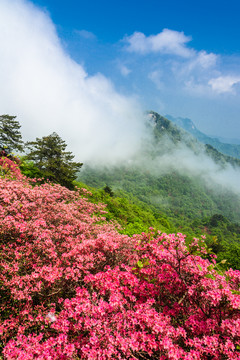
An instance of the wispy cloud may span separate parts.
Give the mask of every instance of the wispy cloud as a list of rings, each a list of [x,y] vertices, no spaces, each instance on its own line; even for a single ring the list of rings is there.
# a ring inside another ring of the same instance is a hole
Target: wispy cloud
[[[129,75],[129,74],[133,71],[126,66],[127,65],[121,64],[120,64],[119,67],[121,74],[125,77]]]
[[[80,30],[75,30],[75,33],[82,37],[83,38],[92,40],[96,39],[96,35],[93,33],[84,29]]]
[[[155,70],[157,71],[153,71],[149,73],[148,78],[156,85],[157,89],[162,90],[164,87],[164,82],[161,80],[162,76],[163,76],[161,71],[159,70]]]
[[[136,32],[124,39],[126,45],[125,49],[128,52],[137,54],[140,56],[150,56],[155,53],[154,60],[148,62],[148,72],[147,77],[154,82],[157,88],[163,88],[164,76],[161,76],[161,86],[159,86],[159,74],[168,73],[167,81],[174,83],[180,88],[189,90],[198,95],[206,93],[208,96],[212,90],[212,94],[230,93],[234,93],[234,86],[240,82],[240,75],[223,75],[221,67],[225,64],[219,65],[221,56],[213,53],[209,53],[204,50],[198,51],[188,45],[191,40],[191,36],[186,36],[184,33],[168,29],[164,29],[159,34],[147,36],[140,32]]]
[[[221,136],[235,137],[234,131],[240,132],[239,120],[240,104],[239,98],[240,94],[240,58],[236,55],[227,56],[202,49],[194,48],[194,39],[184,33],[169,29],[165,29],[158,33],[148,36],[141,32],[136,32],[125,37],[121,42],[122,47],[121,62],[131,63],[131,80],[142,102],[150,108],[160,112],[175,114],[176,116],[191,117],[197,124],[201,131]]]
[[[214,78],[209,80],[208,84],[212,87],[213,91],[214,91],[220,94],[223,93],[235,93],[235,91],[234,86],[239,83],[240,83],[240,76],[220,76],[216,78]]]
[[[84,161],[109,162],[117,160],[128,159],[139,146],[139,137],[143,131],[142,113],[140,107],[133,98],[126,97],[117,92],[111,81],[100,73],[90,76],[83,67],[74,61],[70,57],[64,50],[59,39],[54,25],[49,16],[26,0],[0,0],[0,105],[1,113],[9,113],[17,116],[22,125],[22,131],[26,141],[49,134],[55,130],[66,141],[79,160]],[[84,31],[82,35],[90,35]]]
[[[141,56],[149,57],[154,56],[151,61],[148,62],[148,79],[152,80],[158,89],[163,89],[163,84],[169,87],[171,83],[180,88],[189,90],[191,86],[194,93],[197,88],[199,93],[199,88],[208,88],[208,90],[212,89],[209,82],[214,76],[219,76],[219,71],[216,72],[219,55],[213,53],[209,53],[204,50],[197,51],[197,50],[189,46],[191,40],[191,36],[186,36],[184,33],[168,29],[164,29],[163,31],[155,35],[146,36],[145,34],[138,32],[133,33],[131,36],[127,36],[124,40],[126,45],[125,50],[129,53],[134,53],[140,57]],[[159,80],[159,74],[161,74],[161,83]],[[167,76],[163,76],[164,72]]]
[[[198,52],[196,57],[192,62],[191,66],[200,65],[202,68],[207,69],[211,67],[216,65],[217,57],[217,55],[213,53],[207,53],[207,52],[203,50],[203,51]]]
[[[127,50],[131,52],[141,53],[139,54],[157,53],[170,54],[188,58],[192,56],[192,50],[187,47],[186,45],[192,38],[183,34],[185,33],[171,30],[165,28],[162,32],[156,35],[145,36],[142,32],[136,32],[132,35],[125,38],[125,42],[127,43]]]

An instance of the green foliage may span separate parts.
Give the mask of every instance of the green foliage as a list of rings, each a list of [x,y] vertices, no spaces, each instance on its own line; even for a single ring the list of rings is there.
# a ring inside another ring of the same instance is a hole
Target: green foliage
[[[159,140],[163,135],[167,135],[175,144],[183,139],[183,132],[175,126],[169,120],[155,112],[151,111],[150,113],[155,123],[154,134],[155,140],[159,141]]]
[[[213,216],[207,217],[200,219],[196,219],[192,221],[183,222],[182,225],[179,225],[179,229],[182,233],[187,234],[187,238],[189,241],[192,237],[196,237],[200,238],[203,233],[206,237],[205,241],[209,253],[217,254],[218,258],[218,262],[222,262],[221,264],[221,268],[227,269],[231,267],[235,269],[240,269],[240,226],[237,224],[232,222],[225,217],[220,214],[214,214]]]
[[[178,229],[194,237],[194,228],[192,225],[193,221],[201,220],[206,218],[210,218],[216,214],[220,215],[231,220],[231,222],[240,223],[240,196],[219,185],[211,186],[197,176],[181,171],[174,170],[174,157],[170,158],[173,163],[161,167],[161,156],[177,153],[178,150],[183,148],[196,154],[200,151],[208,155],[223,168],[229,164],[236,166],[240,164],[239,160],[231,158],[220,153],[215,149],[210,146],[205,147],[201,144],[192,136],[185,131],[178,128],[170,121],[155,112],[151,111],[149,114],[149,120],[148,124],[150,139],[145,141],[142,148],[142,151],[131,163],[124,166],[117,166],[110,168],[92,168],[85,166],[80,175],[80,180],[94,187],[102,188],[107,185],[112,188],[115,194],[124,191],[124,196],[133,197],[144,203],[154,212],[161,214],[165,214],[170,222]],[[204,229],[203,224],[195,224],[196,231]],[[231,239],[235,237],[228,229],[228,235]]]
[[[23,174],[29,178],[43,178],[44,176],[43,172],[35,165],[33,161],[26,160],[26,157],[23,157],[21,158],[20,169],[22,173]]]
[[[22,136],[20,132],[21,125],[19,123],[16,119],[16,116],[2,115],[0,117],[0,150],[5,150],[7,154],[11,153],[15,150],[19,151],[23,151],[23,145]]]
[[[228,261],[223,265],[225,268],[232,267],[240,270],[240,257],[236,257],[237,249],[240,249],[240,226],[237,222],[240,217],[239,199],[236,195],[225,189],[211,190],[205,186],[203,182],[196,178],[191,178],[186,175],[181,175],[176,172],[162,175],[158,177],[146,171],[131,167],[126,166],[112,169],[97,169],[86,168],[80,175],[81,179],[86,183],[103,188],[107,183],[113,189],[115,196],[124,197],[133,204],[141,204],[141,209],[147,210],[148,214],[152,214],[155,220],[149,222],[150,218],[144,215],[144,211],[137,216],[132,216],[130,208],[126,207],[123,213],[123,201],[117,201],[113,198],[115,202],[108,205],[108,210],[114,219],[124,225],[124,231],[130,235],[141,232],[150,227],[152,227],[168,232],[180,232],[187,235],[187,242],[194,237],[206,236],[206,243],[210,251],[218,255],[221,261],[225,259]],[[102,199],[103,203],[107,203],[106,199]]]
[[[65,151],[67,146],[65,142],[61,139],[59,135],[55,133],[51,134],[51,135],[40,138],[36,138],[36,140],[31,142],[27,142],[27,146],[30,152],[27,154],[25,159],[33,162],[43,176],[53,182],[58,183],[69,188],[73,188],[73,182],[76,178],[78,172],[82,165],[82,163],[72,161],[74,157],[71,152]]]
[[[224,167],[228,164],[239,167],[240,165],[240,160],[234,157],[240,157],[240,145],[236,145],[224,144],[217,141],[208,137],[204,138],[204,142],[202,137],[193,136],[188,132],[175,125],[173,122],[155,112],[152,111],[148,113],[153,117],[154,124],[155,124],[153,132],[154,137],[155,141],[155,146],[157,147],[157,151],[159,151],[159,146],[164,138],[165,137],[171,140],[172,144],[178,144],[180,143],[185,145],[196,153],[200,151],[205,151],[206,155],[213,159],[216,163]],[[205,144],[204,146],[199,142],[203,142]],[[196,135],[194,131],[191,134]]]
[[[106,185],[103,190],[112,197],[114,196],[114,193],[110,187]]]
[[[227,268],[231,267],[231,268],[240,270],[240,244],[239,242],[229,243],[227,241],[223,241],[222,244],[222,251],[221,251],[217,253],[218,259],[220,261],[226,260],[225,264],[222,266],[227,269]]]
[[[133,164],[111,168],[104,168],[94,169],[86,166],[81,174],[80,180],[92,187],[74,181],[82,164],[71,161],[75,157],[69,152],[65,151],[67,144],[54,132],[53,134],[27,143],[29,151],[28,155],[22,158],[21,167],[22,173],[31,178],[44,178],[72,189],[76,185],[90,190],[93,195],[87,195],[93,202],[107,204],[106,221],[117,221],[121,227],[120,232],[131,236],[143,232],[147,232],[150,227],[166,232],[181,232],[187,234],[187,243],[194,236],[206,235],[206,243],[209,252],[216,253],[225,268],[231,267],[240,269],[240,227],[238,223],[240,218],[240,198],[229,191],[220,187],[216,190],[208,188],[199,178],[171,170],[167,172],[155,172],[146,167]],[[175,127],[170,121],[156,113],[152,112],[152,145],[146,144],[145,154],[148,159],[167,153],[173,144],[177,145],[182,142],[196,153],[199,145],[193,137],[187,137],[183,131]],[[207,144],[206,152],[213,160],[224,167],[228,163],[238,167],[240,161],[221,154],[211,146]],[[163,137],[167,138],[171,141],[165,144]]]
[[[203,149],[203,147],[195,138],[185,131],[174,125],[171,121],[164,117],[153,111],[149,111],[149,115],[152,119],[150,123],[153,125],[153,144],[154,146],[153,157],[160,154],[166,153],[172,150],[173,145],[183,144],[193,151],[197,153],[199,149]],[[170,143],[166,142],[166,139],[170,140]]]
[[[133,196],[146,204],[159,213],[163,213],[172,219],[176,226],[181,226],[183,222],[188,222],[198,218],[210,217],[217,213],[229,218],[236,222],[240,220],[240,197],[220,187],[217,189],[209,189],[201,180],[196,177],[180,174],[175,171],[158,175],[137,167],[127,166],[116,167],[111,169],[105,168],[97,169],[85,167],[79,176],[81,181],[91,186],[102,188],[107,184],[113,189],[115,193],[124,190],[129,196]]]
[[[80,182],[75,182],[75,185],[80,188],[85,188],[92,193],[87,195],[91,202],[98,203],[103,203],[107,205],[105,217],[107,221],[111,220],[116,221],[121,227],[119,231],[130,236],[144,232],[148,232],[150,226],[151,227],[164,231],[175,231],[176,229],[172,226],[167,218],[162,214],[153,211],[153,209],[133,196],[123,192],[123,191],[115,193],[114,197],[109,194],[103,189],[97,189]]]
[[[221,153],[215,148],[212,146],[208,144],[205,145],[206,153],[209,157],[210,157],[217,163],[223,166],[227,165],[225,164],[230,164],[233,166],[240,166],[240,160],[227,155],[225,155]]]

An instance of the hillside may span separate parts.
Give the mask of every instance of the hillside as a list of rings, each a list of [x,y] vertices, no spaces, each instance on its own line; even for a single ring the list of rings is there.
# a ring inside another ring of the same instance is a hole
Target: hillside
[[[178,145],[185,146],[196,154],[203,152],[213,159],[217,164],[224,166],[230,164],[235,167],[240,167],[240,160],[232,155],[225,154],[225,152],[220,150],[220,148],[214,146],[214,142],[207,142],[207,139],[211,139],[204,135],[206,141],[201,141],[201,136],[199,136],[200,132],[196,128],[194,124],[190,120],[186,122],[186,130],[182,129],[177,126],[171,121],[155,112],[151,111],[149,113],[150,118],[150,122],[154,128],[153,132],[153,136],[155,140],[155,152],[154,157],[157,154],[156,149],[159,149],[161,145],[165,145],[164,141],[167,137],[172,143],[169,150],[174,150],[174,146]],[[162,154],[164,150],[160,149],[160,154]],[[192,133],[190,134],[190,129],[192,129]],[[204,143],[203,147],[201,143]],[[226,143],[221,145],[227,145]],[[239,149],[240,151],[240,144]]]
[[[229,184],[224,182],[228,169],[238,169],[240,161],[220,153],[211,146],[205,146],[198,142],[193,136],[189,136],[186,132],[178,128],[167,119],[151,111],[149,118],[149,135],[143,144],[141,153],[129,163],[113,167],[93,167],[85,165],[79,176],[81,181],[91,186],[98,187],[111,186],[115,192],[123,190],[136,197],[140,200],[152,206],[158,211],[166,213],[178,224],[178,220],[201,218],[219,213],[235,222],[240,223],[240,195],[232,190]]]
[[[178,117],[177,118],[173,117],[170,115],[166,115],[166,118],[186,131],[191,134],[199,141],[204,144],[209,144],[220,152],[226,155],[240,159],[240,144],[238,143],[234,144],[232,143],[228,143],[221,141],[216,137],[211,137],[198,130],[197,128],[191,119]]]
[[[135,205],[141,203],[141,207],[154,214],[154,220],[150,225],[154,227],[163,227],[164,231],[183,232],[189,237],[203,234],[207,235],[207,242],[222,259],[228,259],[228,265],[240,269],[239,256],[234,256],[239,253],[240,235],[240,198],[238,190],[238,168],[239,160],[222,154],[212,147],[201,144],[196,139],[177,127],[167,119],[152,112],[148,119],[148,126],[149,134],[142,147],[142,153],[131,162],[113,167],[93,167],[85,165],[79,176],[79,180],[88,185],[102,190],[107,186],[111,188],[115,197],[125,198]],[[124,225],[137,230],[131,221],[131,215]],[[236,176],[236,188],[229,184]]]

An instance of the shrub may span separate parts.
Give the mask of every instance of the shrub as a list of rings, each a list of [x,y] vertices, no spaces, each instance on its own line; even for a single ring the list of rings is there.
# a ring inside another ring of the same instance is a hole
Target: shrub
[[[0,301],[1,317],[0,332],[4,359],[132,359],[172,359],[199,360],[240,359],[240,291],[240,271],[229,270],[225,273],[219,272],[214,254],[211,261],[204,258],[206,254],[204,243],[195,239],[187,249],[184,235],[144,233],[130,237],[118,233],[113,226],[104,221],[104,206],[91,204],[79,191],[71,191],[59,185],[45,184],[33,187],[25,181],[0,178]]]

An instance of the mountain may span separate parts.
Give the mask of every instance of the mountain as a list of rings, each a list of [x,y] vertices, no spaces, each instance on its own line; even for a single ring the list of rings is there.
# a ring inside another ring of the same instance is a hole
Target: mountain
[[[199,140],[197,137],[181,127],[176,125],[175,123],[153,111],[150,111],[148,114],[150,123],[154,128],[153,132],[153,136],[156,140],[155,149],[155,155],[158,147],[162,153],[162,148],[160,145],[163,139],[165,141],[166,137],[172,142],[171,147],[172,149],[172,145],[178,145],[185,146],[189,149],[193,151],[196,155],[203,152],[218,164],[224,167],[228,164],[232,165],[234,167],[240,167],[240,160],[230,155],[226,155],[218,150],[217,148],[210,144]],[[198,134],[198,138],[201,136],[199,134],[205,135],[198,131],[194,124],[190,119],[185,119],[187,120],[185,123],[188,129],[192,128],[192,132]]]
[[[201,144],[195,137],[179,127],[169,120],[155,112],[151,111],[147,116],[145,138],[142,142],[142,149],[134,158],[124,163],[113,166],[92,166],[85,164],[79,175],[78,181],[98,189],[94,201],[107,203],[108,219],[117,220],[123,227],[123,231],[130,235],[134,233],[144,231],[148,225],[163,232],[182,233],[187,235],[187,241],[191,241],[192,237],[205,235],[207,244],[218,256],[219,261],[223,261],[224,266],[240,269],[240,215],[239,168],[240,160],[223,154],[210,145]],[[108,199],[101,196],[107,191]]]
[[[138,199],[159,213],[166,214],[175,226],[187,224],[195,219],[201,219],[219,214],[240,224],[240,194],[232,189],[238,189],[238,175],[240,160],[223,154],[210,145],[205,145],[199,142],[195,137],[178,127],[174,123],[155,112],[151,111],[147,117],[147,134],[146,139],[142,141],[142,150],[135,158],[128,162],[110,167],[95,167],[85,164],[79,176],[79,181],[98,188],[111,187],[116,194],[124,192]]]
[[[227,155],[240,159],[240,144],[236,144],[228,143],[221,141],[220,138],[215,137],[211,137],[199,131],[191,119],[187,118],[177,117],[178,118],[173,117],[170,115],[166,115],[166,118],[181,128],[185,130],[189,133],[193,135],[196,139],[205,144],[208,144],[212,146],[220,152]],[[238,141],[240,140],[236,140],[236,142]]]

